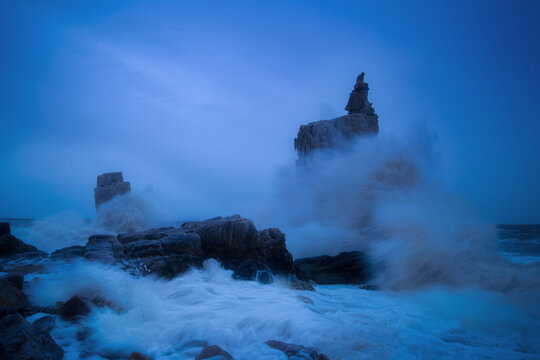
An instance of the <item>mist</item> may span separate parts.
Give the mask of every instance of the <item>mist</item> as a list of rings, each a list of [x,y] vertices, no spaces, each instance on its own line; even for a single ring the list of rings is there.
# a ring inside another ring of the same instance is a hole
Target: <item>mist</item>
[[[537,142],[538,61],[539,51],[533,39],[538,30],[535,16],[537,5],[466,5],[424,4],[430,16],[423,16],[404,5],[342,3],[332,8],[326,4],[239,4],[227,6],[214,2],[203,12],[198,6],[168,2],[124,4],[95,3],[92,7],[43,5],[38,2],[2,4],[2,76],[0,116],[3,127],[0,145],[2,161],[0,217],[45,218],[69,210],[84,218],[95,217],[92,195],[96,174],[121,170],[137,192],[151,193],[163,212],[178,221],[236,213],[249,216],[269,200],[279,168],[295,162],[292,140],[300,124],[341,115],[356,74],[364,70],[372,89],[370,97],[381,120],[381,135],[399,137],[418,124],[426,124],[438,137],[444,181],[457,193],[468,198],[482,219],[496,223],[533,223],[539,221]]]

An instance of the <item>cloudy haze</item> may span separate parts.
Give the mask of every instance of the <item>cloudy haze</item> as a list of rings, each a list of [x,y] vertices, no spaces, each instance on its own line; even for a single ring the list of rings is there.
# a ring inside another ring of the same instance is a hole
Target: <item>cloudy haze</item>
[[[240,213],[246,215],[271,196],[276,174],[282,166],[294,163],[293,140],[300,124],[341,115],[358,72],[364,71],[371,89],[369,98],[379,116],[381,135],[399,137],[425,127],[436,136],[445,182],[473,203],[483,220],[507,223],[540,223],[539,99],[540,70],[539,7],[536,2],[452,4],[376,2],[236,2],[232,5],[217,2],[93,2],[90,6],[59,1],[52,5],[37,1],[2,3],[0,27],[0,105],[1,133],[0,217],[44,217],[71,209],[87,217],[94,216],[93,191],[96,175],[103,172],[121,170],[134,191],[148,193],[159,200],[167,212],[180,219]]]

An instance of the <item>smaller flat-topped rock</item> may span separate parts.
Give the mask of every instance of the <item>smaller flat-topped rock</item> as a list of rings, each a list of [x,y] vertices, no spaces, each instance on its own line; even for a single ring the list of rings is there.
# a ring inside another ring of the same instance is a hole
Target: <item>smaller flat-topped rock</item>
[[[99,206],[104,203],[112,199],[117,196],[123,195],[131,192],[130,183],[128,182],[124,182],[122,172],[108,172],[110,173],[105,173],[97,177],[97,186],[94,190],[94,194],[96,210],[98,210]]]

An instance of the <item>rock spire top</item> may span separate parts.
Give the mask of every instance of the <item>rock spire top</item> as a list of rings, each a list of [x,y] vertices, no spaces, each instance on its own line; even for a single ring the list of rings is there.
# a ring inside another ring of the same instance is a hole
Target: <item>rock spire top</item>
[[[374,110],[371,103],[368,100],[368,96],[369,86],[364,80],[365,73],[363,71],[357,78],[354,90],[350,93],[349,100],[345,108],[349,114],[360,113],[369,114],[374,114]]]

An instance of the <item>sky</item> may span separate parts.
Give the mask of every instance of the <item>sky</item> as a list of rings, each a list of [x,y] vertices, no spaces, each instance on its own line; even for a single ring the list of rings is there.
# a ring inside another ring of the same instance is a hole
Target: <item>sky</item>
[[[3,1],[0,5],[0,157],[0,217],[43,218],[64,211],[75,211],[86,217],[94,217],[93,190],[98,173],[121,170],[133,190],[159,198],[181,219],[239,213],[266,200],[279,168],[296,160],[292,142],[301,124],[342,115],[357,75],[363,71],[370,86],[370,99],[379,117],[381,135],[399,137],[425,126],[436,136],[446,186],[470,200],[483,220],[500,223],[540,223],[540,109],[540,21],[540,3],[535,1],[349,1],[92,1]]]

